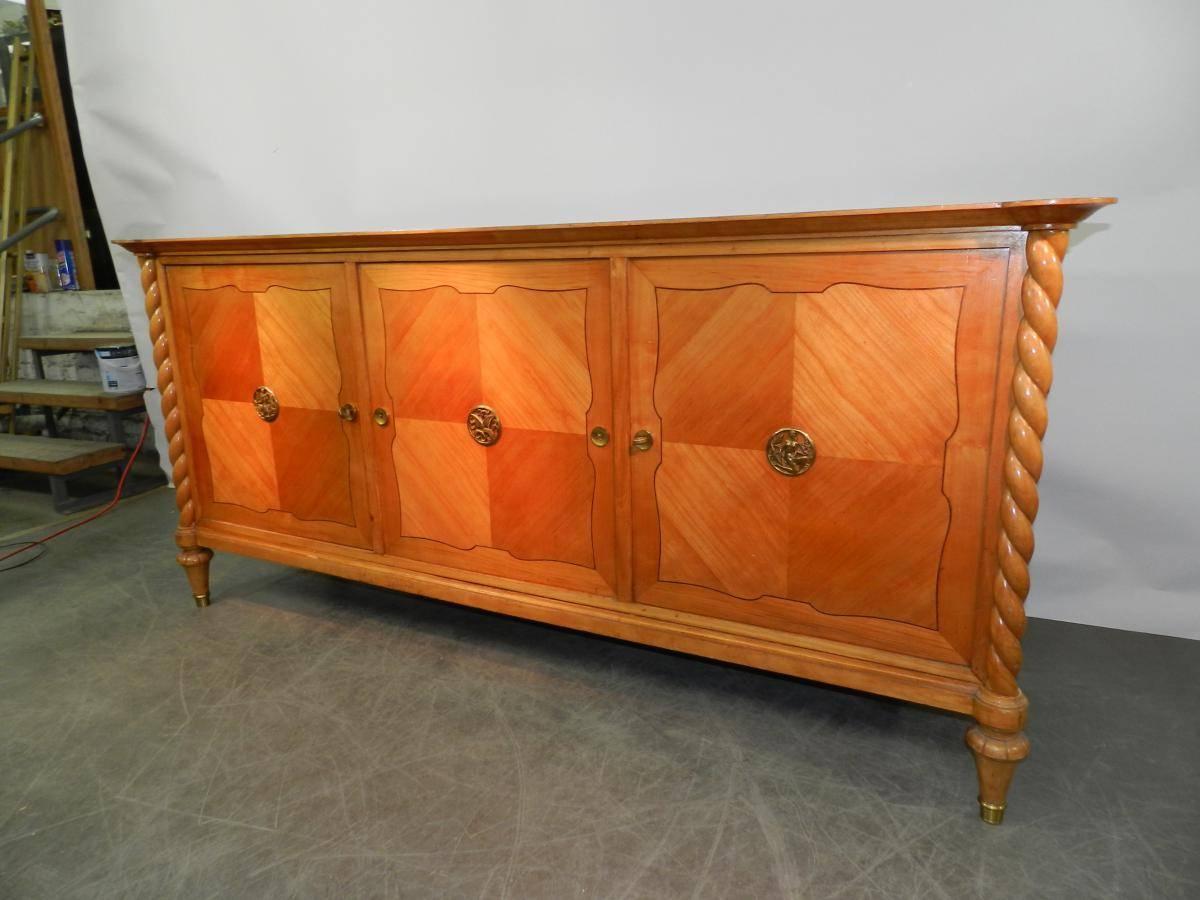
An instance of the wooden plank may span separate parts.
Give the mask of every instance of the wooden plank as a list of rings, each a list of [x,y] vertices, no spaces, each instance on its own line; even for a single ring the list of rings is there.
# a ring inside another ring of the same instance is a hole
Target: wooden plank
[[[66,475],[86,469],[122,460],[126,452],[122,444],[24,435],[13,435],[0,433],[0,469],[4,469],[52,475]]]
[[[84,290],[94,289],[94,275],[84,223],[69,135],[64,112],[60,87],[50,36],[44,0],[27,0],[27,13],[47,131],[50,137],[52,152],[62,177],[64,206],[62,210],[71,238],[79,287]]]
[[[0,402],[17,403],[45,406],[114,411],[137,409],[143,406],[142,391],[121,394],[105,392],[100,385],[65,381],[39,380],[0,381]]]
[[[0,251],[0,379],[16,374],[18,354],[15,350],[14,336],[20,323],[18,305],[10,293],[18,285],[23,266],[17,265],[18,278],[9,279],[9,249]],[[7,141],[3,149],[3,187],[0,202],[0,238],[6,239],[12,231],[12,210],[18,145],[27,144],[23,137]],[[13,128],[18,122],[20,110],[21,80],[27,66],[23,62],[25,55],[18,37],[11,44],[11,65],[7,96],[11,99],[7,112],[6,128]]]
[[[19,352],[15,350],[14,340],[21,330],[23,299],[23,253],[28,237],[4,252],[0,267],[6,280],[5,288],[11,292],[9,299],[9,329],[7,367],[0,372],[0,378],[18,378]],[[6,219],[6,226],[11,225],[19,231],[28,224],[30,169],[33,130],[22,133],[11,143],[15,144],[16,166],[13,183],[16,196],[14,209],[15,221]],[[23,108],[19,119],[27,122],[32,118],[35,81],[36,54],[31,46],[27,53],[26,74],[20,100]],[[18,99],[14,96],[12,102],[14,110]]]
[[[940,228],[1019,228],[1048,224],[1069,228],[1115,200],[1111,198],[1063,198],[964,205],[773,214],[765,215],[594,223],[358,233],[171,239],[122,240],[113,242],[134,253],[295,251],[308,250],[327,251],[479,246],[483,247],[633,241],[752,238]]]
[[[112,332],[87,332],[28,335],[21,336],[18,341],[19,348],[40,351],[84,351],[93,350],[98,347],[121,346],[134,344],[133,335],[129,332],[110,331]]]

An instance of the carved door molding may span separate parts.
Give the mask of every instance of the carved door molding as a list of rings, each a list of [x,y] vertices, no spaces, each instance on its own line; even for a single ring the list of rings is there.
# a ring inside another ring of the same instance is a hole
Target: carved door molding
[[[500,584],[502,579],[602,594],[613,592],[613,447],[596,446],[588,437],[593,428],[612,429],[611,346],[608,267],[604,262],[542,261],[372,264],[360,267],[360,286],[374,405],[387,411],[390,421],[373,434],[382,510],[385,552],[416,562],[463,569],[466,578]]]
[[[366,396],[363,367],[356,349],[359,317],[348,292],[344,265],[270,265],[170,266],[166,270],[174,337],[172,341],[188,434],[200,520],[269,529],[277,532],[362,547],[371,545],[370,497],[364,463],[363,425],[338,414],[343,403],[357,404]]]
[[[978,250],[914,254],[830,254],[633,261],[629,267],[631,426],[654,432],[655,445],[632,459],[634,599],[641,603],[880,647],[960,664],[970,658],[1003,311],[1007,252]]]

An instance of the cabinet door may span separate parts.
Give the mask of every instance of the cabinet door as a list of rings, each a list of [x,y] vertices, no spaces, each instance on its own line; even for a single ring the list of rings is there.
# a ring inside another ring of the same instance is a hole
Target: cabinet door
[[[640,261],[630,265],[632,428],[652,431],[656,443],[632,459],[635,598],[638,602],[960,663],[969,658],[980,561],[1004,296],[1007,250],[801,255]]]
[[[370,514],[364,462],[364,421],[343,419],[338,412],[343,404],[361,405],[366,398],[356,309],[349,296],[344,264],[168,266],[172,349],[182,402],[194,491],[202,523],[227,523],[356,546],[370,545]]]
[[[593,428],[612,429],[610,314],[607,262],[394,263],[362,266],[360,281],[374,401],[389,419],[375,433],[386,551],[419,565],[457,569],[456,577],[609,594],[613,579],[613,447],[589,440]]]

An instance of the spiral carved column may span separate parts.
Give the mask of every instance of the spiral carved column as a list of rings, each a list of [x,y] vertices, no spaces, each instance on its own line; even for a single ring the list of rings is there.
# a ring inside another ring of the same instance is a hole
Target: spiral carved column
[[[1004,463],[997,573],[994,581],[983,686],[974,699],[975,724],[967,732],[967,742],[975,757],[980,787],[981,818],[991,824],[1001,824],[1006,804],[1006,794],[1017,764],[1029,754],[1029,741],[1023,732],[1028,704],[1016,681],[1023,660],[1020,641],[1026,626],[1024,603],[1030,588],[1029,563],[1034,551],[1033,523],[1039,510],[1037,485],[1043,466],[1042,442],[1048,422],[1047,399],[1053,376],[1051,356],[1058,335],[1057,310],[1063,288],[1062,261],[1070,238],[1066,230],[1050,227],[1028,232],[1026,247],[1027,270],[1022,282],[1022,317],[1016,337],[1017,357],[1012,386],[1013,404],[1008,423],[1008,446]]]
[[[175,538],[180,549],[177,560],[185,569],[197,606],[203,607],[209,604],[209,565],[213,551],[196,544],[196,513],[192,495],[189,465],[182,433],[170,351],[157,275],[157,266],[153,255],[139,256],[141,284],[144,294],[161,403],[179,517]]]

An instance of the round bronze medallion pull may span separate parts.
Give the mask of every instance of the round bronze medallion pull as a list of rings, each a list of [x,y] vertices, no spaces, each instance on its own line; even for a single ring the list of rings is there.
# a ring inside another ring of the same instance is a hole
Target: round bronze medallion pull
[[[816,455],[815,448],[808,434],[797,428],[782,428],[773,433],[766,443],[765,449],[767,460],[774,470],[785,476],[792,477],[801,475],[808,471],[814,463]]]
[[[338,414],[341,419],[347,422],[352,422],[356,421],[358,414],[357,408],[354,404],[348,403],[343,405],[338,409]]]
[[[632,449],[642,452],[650,450],[653,446],[654,441],[651,432],[644,430],[639,430],[634,435],[632,439]]]
[[[469,434],[476,443],[485,446],[495,445],[501,437],[502,428],[499,418],[493,409],[483,405],[479,405],[470,410],[467,416],[466,423]]]
[[[277,397],[269,387],[261,386],[253,391],[252,401],[258,416],[265,422],[273,422],[279,415],[280,407]]]

